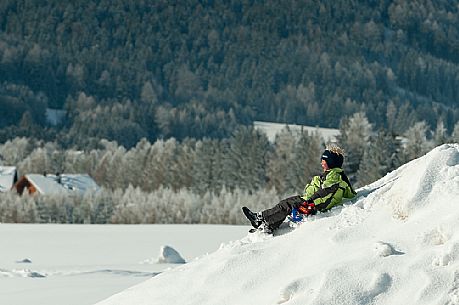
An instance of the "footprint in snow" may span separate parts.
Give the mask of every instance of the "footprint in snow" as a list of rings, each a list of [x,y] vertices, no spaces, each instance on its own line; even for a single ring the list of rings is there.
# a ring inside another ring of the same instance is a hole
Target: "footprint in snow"
[[[304,279],[299,279],[292,282],[281,290],[280,293],[280,298],[277,304],[281,304],[285,303],[289,301],[297,294],[301,292],[304,292],[311,280],[307,278],[302,278]]]
[[[382,273],[378,274],[375,274],[375,275],[372,281],[371,281],[367,290],[365,293],[363,300],[365,300],[365,303],[371,303],[373,299],[377,297],[379,295],[387,291],[391,287],[392,283],[392,279],[390,275],[386,273]]]

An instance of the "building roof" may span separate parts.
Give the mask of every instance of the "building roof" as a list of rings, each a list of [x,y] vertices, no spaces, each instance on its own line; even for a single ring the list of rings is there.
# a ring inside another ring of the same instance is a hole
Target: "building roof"
[[[93,179],[89,175],[85,174],[63,174],[58,176],[54,175],[47,175],[47,177],[53,180],[58,183],[67,190],[72,191],[76,191],[82,193],[89,191],[98,191],[99,187]]]
[[[27,174],[18,181],[16,185],[17,190],[22,194],[24,183],[21,181],[27,180],[35,189],[38,193],[46,195],[61,194],[69,194],[76,193],[83,194],[86,192],[95,192],[100,189],[94,180],[87,174],[72,174],[54,175],[32,174]],[[8,188],[4,187],[7,190],[11,189],[14,183],[14,175],[11,179],[11,183]]]
[[[47,194],[45,195],[54,194],[59,194],[66,193],[69,191],[56,181],[55,180],[40,174],[28,174],[25,176],[30,183],[35,187],[40,194]]]
[[[15,177],[17,172],[16,167],[12,166],[0,166],[0,192],[5,192],[9,191],[12,187],[13,186]]]

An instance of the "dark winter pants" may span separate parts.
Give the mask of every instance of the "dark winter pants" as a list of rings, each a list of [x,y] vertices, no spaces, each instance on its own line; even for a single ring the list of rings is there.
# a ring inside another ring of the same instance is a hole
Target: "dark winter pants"
[[[277,229],[280,225],[291,212],[293,208],[298,208],[305,200],[298,196],[294,196],[282,200],[276,205],[273,208],[262,211],[262,215],[266,223],[269,227],[273,229]]]

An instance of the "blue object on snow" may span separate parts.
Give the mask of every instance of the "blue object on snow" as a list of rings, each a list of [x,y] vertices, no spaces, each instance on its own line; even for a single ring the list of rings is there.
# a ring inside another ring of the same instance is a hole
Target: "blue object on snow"
[[[291,213],[290,217],[289,217],[291,221],[297,223],[302,221],[303,219],[302,213],[301,215],[296,208],[293,208]]]

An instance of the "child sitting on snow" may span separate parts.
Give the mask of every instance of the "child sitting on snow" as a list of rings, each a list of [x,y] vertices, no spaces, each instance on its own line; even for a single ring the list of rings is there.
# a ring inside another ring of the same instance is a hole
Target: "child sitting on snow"
[[[314,176],[310,183],[306,185],[303,195],[290,197],[282,200],[272,208],[256,213],[252,212],[246,206],[242,208],[245,215],[249,220],[254,228],[258,228],[263,225],[264,232],[271,233],[278,228],[288,215],[295,209],[300,213],[304,215],[314,215],[318,211],[322,212],[327,211],[336,206],[341,204],[343,198],[353,198],[356,194],[342,168],[344,157],[343,150],[335,145],[326,149],[322,155],[321,160],[321,164],[324,172],[320,175]]]

